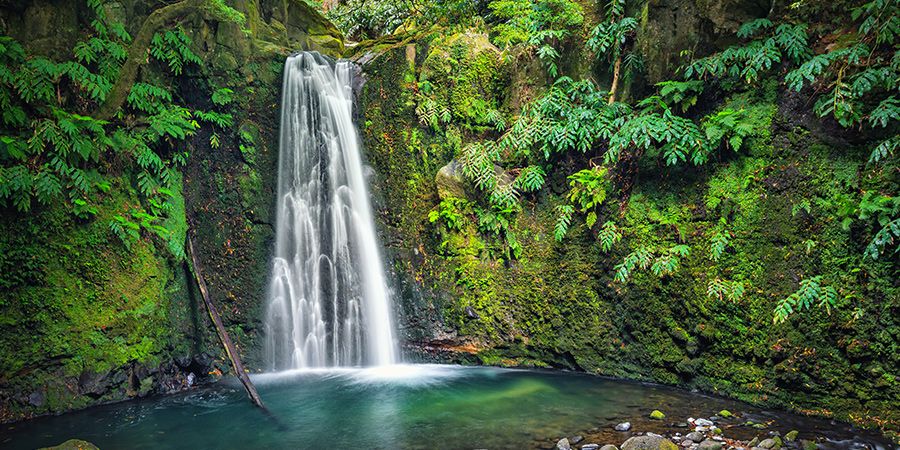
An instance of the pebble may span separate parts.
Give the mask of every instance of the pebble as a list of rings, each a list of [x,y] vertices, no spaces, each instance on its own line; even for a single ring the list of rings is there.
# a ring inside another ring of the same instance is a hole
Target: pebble
[[[708,439],[700,443],[698,449],[701,450],[721,450],[723,446],[723,443],[714,440]]]
[[[694,442],[698,442],[698,443],[704,440],[705,436],[704,434],[700,432],[695,431],[690,433],[689,432],[686,436],[686,437]]]
[[[556,447],[557,450],[571,450],[571,446],[569,440],[566,438],[562,438],[557,442]]]
[[[628,431],[632,428],[630,427],[632,426],[630,422],[624,422],[616,425],[614,428],[617,431]]]
[[[591,443],[592,444],[586,444],[581,446],[581,450],[596,450],[600,448],[599,444],[595,444]]]
[[[694,421],[695,426],[710,427],[714,425],[714,422],[710,421],[710,420],[702,418],[699,418]]]
[[[693,441],[689,439],[685,439],[685,440],[681,442],[681,446],[686,448],[691,446],[694,445],[694,441]]]
[[[601,447],[600,450],[620,450],[614,445],[610,444],[606,444]]]

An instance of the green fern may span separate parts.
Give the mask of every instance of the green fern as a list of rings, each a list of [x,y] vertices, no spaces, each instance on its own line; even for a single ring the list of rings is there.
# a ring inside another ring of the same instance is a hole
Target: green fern
[[[574,213],[574,206],[567,204],[556,206],[557,218],[554,228],[554,238],[559,242],[561,242],[567,233],[571,225],[571,221]]]
[[[822,276],[816,276],[801,281],[799,289],[779,302],[774,311],[774,316],[773,320],[775,324],[785,322],[792,313],[808,309],[815,304],[819,307],[823,307],[830,313],[831,309],[838,305],[838,292],[833,286],[823,285]]]
[[[743,296],[745,292],[745,287],[743,282],[735,281],[723,280],[719,278],[715,278],[708,283],[707,290],[707,296],[720,300],[727,300],[733,302],[739,301]]]
[[[616,243],[620,241],[622,237],[620,230],[617,227],[613,221],[606,221],[601,228],[598,234],[598,238],[601,244],[601,248],[604,253],[608,253]]]

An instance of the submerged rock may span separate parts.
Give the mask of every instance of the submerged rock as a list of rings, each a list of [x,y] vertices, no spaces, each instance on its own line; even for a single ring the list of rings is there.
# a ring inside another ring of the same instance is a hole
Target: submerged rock
[[[70,439],[57,446],[47,447],[38,450],[99,450],[99,448],[93,444],[89,442],[83,440],[77,439]]]
[[[615,425],[614,429],[617,431],[628,431],[631,429],[631,425],[632,426],[630,422],[623,422],[616,425]]]
[[[646,436],[637,436],[630,438],[624,442],[621,448],[623,450],[678,450],[678,447],[674,443],[667,439],[657,435],[655,436],[648,435]]]

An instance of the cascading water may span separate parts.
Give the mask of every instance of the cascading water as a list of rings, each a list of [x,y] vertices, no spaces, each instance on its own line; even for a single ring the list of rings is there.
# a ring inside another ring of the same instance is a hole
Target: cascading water
[[[267,359],[272,370],[310,367],[384,365],[394,363],[396,357],[390,302],[364,176],[359,139],[352,120],[351,68],[349,63],[340,61],[333,65],[318,53],[304,52],[288,57],[284,71],[281,116],[275,253],[272,265],[267,312],[265,319]]]

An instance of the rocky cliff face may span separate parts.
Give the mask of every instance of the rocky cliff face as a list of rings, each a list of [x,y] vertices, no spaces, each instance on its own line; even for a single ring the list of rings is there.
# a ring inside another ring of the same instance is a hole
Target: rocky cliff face
[[[95,220],[77,220],[61,208],[48,207],[23,216],[12,210],[0,211],[0,268],[0,318],[0,420],[4,421],[181,389],[229,370],[186,266],[146,239],[126,250],[113,236],[107,225],[112,216],[138,203],[135,181],[124,172],[112,187]],[[342,36],[329,22],[302,0],[247,0],[234,5],[246,16],[245,33],[238,24],[218,20],[204,5],[186,11],[176,19],[192,39],[192,49],[204,63],[187,69],[175,89],[178,99],[189,108],[209,110],[211,92],[224,86],[233,90],[235,99],[229,109],[236,127],[220,133],[218,148],[210,146],[210,129],[203,128],[186,146],[191,158],[184,172],[176,217],[190,218],[207,282],[247,366],[258,369],[260,322],[273,229],[269,219],[277,161],[277,126],[283,57],[297,50],[316,50],[335,56],[343,49]],[[63,61],[71,58],[71,46],[89,30],[89,9],[81,2],[40,0],[0,2],[0,30],[24,44],[30,53]],[[106,3],[107,16],[128,26],[132,34],[162,2],[126,1]],[[152,80],[156,75],[149,65],[141,70],[137,81]]]
[[[863,174],[867,152],[853,146],[859,137],[838,135],[814,119],[800,97],[773,83],[723,99],[706,98],[707,106],[724,105],[746,110],[755,133],[743,150],[701,167],[661,167],[653,163],[640,166],[640,181],[629,195],[604,209],[600,222],[613,219],[627,237],[608,254],[601,250],[596,234],[579,224],[561,244],[552,238],[556,206],[564,203],[568,187],[564,175],[586,167],[585,159],[567,157],[552,161],[557,176],[538,194],[528,194],[510,226],[524,250],[512,258],[506,241],[480,229],[474,212],[481,194],[460,175],[453,159],[463,144],[497,136],[467,122],[466,99],[479,98],[511,113],[545,86],[541,69],[514,55],[503,56],[474,30],[449,37],[444,31],[425,30],[367,46],[353,56],[363,63],[367,80],[360,98],[361,125],[369,160],[376,171],[373,190],[382,201],[378,212],[395,275],[405,348],[410,358],[520,366],[556,367],[697,388],[760,404],[834,417],[884,429],[898,429],[900,388],[893,375],[900,363],[894,350],[900,331],[897,259],[876,263],[865,278],[850,277],[845,262],[867,245],[853,229],[845,229],[826,211],[797,210],[812,199],[835,203],[871,182]],[[680,50],[709,51],[728,42],[727,34],[746,18],[765,15],[770,3],[677,1],[647,3],[636,47],[645,49],[646,80],[635,80],[631,92],[646,90],[680,63]],[[795,291],[799,280],[818,273],[849,284],[862,297],[835,311],[815,310],[779,326],[771,322],[776,301]],[[613,269],[638,242],[691,245],[692,251],[675,276],[661,278],[645,272],[624,285],[613,281]],[[450,92],[450,124],[433,127],[420,121],[415,110],[422,100],[415,96],[426,80],[433,90]],[[710,281],[738,275],[752,286],[739,303],[716,298],[706,292]],[[708,233],[726,216],[732,237],[727,251],[716,262],[708,257]],[[452,229],[428,214],[442,215],[445,205],[455,221]]]

